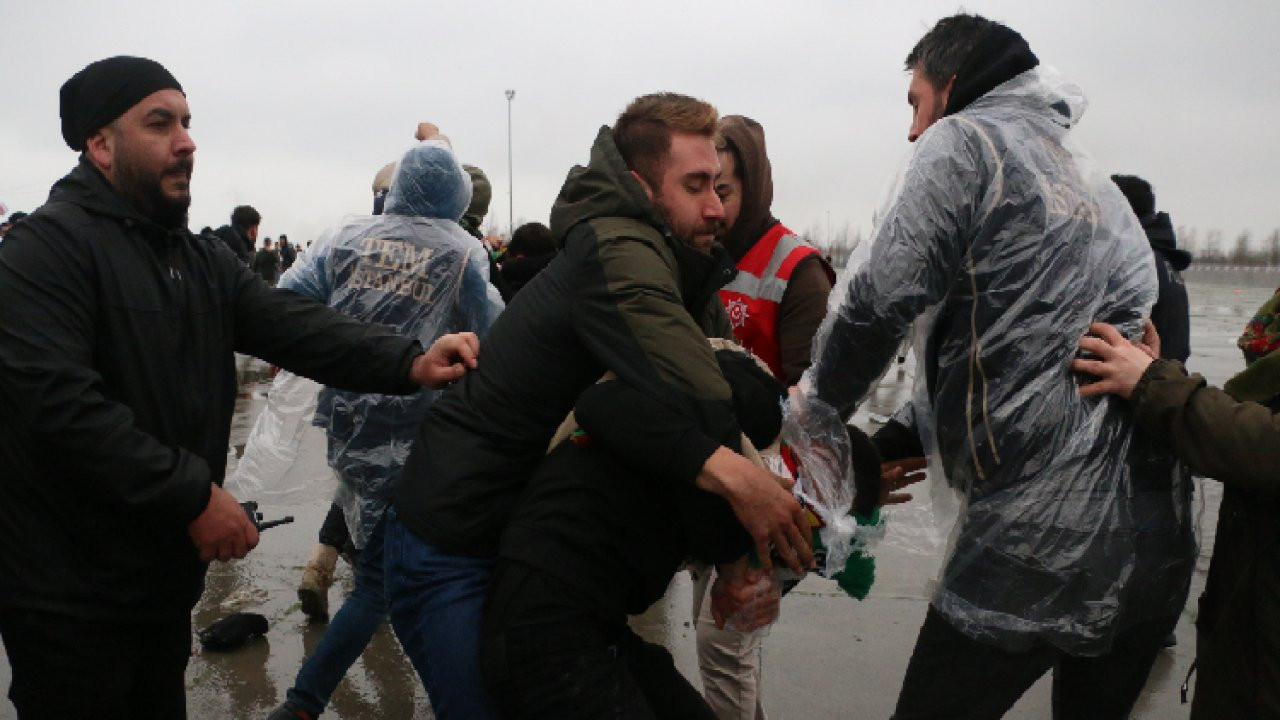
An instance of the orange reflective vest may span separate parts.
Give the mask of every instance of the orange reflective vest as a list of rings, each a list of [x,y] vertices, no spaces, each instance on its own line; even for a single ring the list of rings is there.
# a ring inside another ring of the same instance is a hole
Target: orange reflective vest
[[[793,270],[800,261],[820,251],[807,244],[779,222],[773,226],[737,263],[738,275],[720,293],[735,334],[741,344],[766,362],[777,378],[783,379],[778,328],[779,306]]]

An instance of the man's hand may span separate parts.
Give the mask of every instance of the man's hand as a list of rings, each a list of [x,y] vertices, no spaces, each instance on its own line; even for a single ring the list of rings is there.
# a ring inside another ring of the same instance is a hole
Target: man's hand
[[[923,457],[912,457],[881,463],[881,476],[882,480],[880,502],[881,506],[904,503],[914,499],[910,493],[898,493],[902,488],[920,481],[926,477],[924,469],[927,465],[927,459]]]
[[[476,368],[478,364],[479,342],[477,336],[471,331],[440,336],[428,350],[414,359],[411,370],[411,380],[417,384],[435,388],[439,388],[463,377],[468,370]]]
[[[745,557],[729,565],[722,565],[717,568],[717,576],[711,587],[710,597],[713,620],[717,628],[723,628],[727,621],[732,620],[737,631],[749,632],[777,621],[780,609],[781,592],[770,576],[757,568],[749,568]]]
[[[1144,319],[1143,326],[1143,334],[1141,340],[1137,346],[1150,356],[1153,360],[1161,358],[1161,343],[1159,335],[1151,319]]]
[[[212,485],[209,502],[204,511],[188,525],[188,531],[198,550],[202,562],[209,562],[215,559],[225,561],[234,558],[242,558],[259,543],[259,534],[242,507],[234,497],[217,485]]]
[[[772,473],[758,466],[722,445],[706,462],[696,481],[697,487],[724,497],[729,503],[738,519],[755,541],[763,572],[768,573],[771,569],[770,542],[792,571],[802,575],[814,562],[810,546],[811,528],[802,506],[788,490],[784,489],[785,483]]]
[[[1078,391],[1082,396],[1092,396],[1107,393],[1115,393],[1127,399],[1153,359],[1151,355],[1126,339],[1111,325],[1104,323],[1093,323],[1088,331],[1098,337],[1087,336],[1080,341],[1080,348],[1097,356],[1102,360],[1086,359],[1082,358],[1073,360],[1071,369],[1100,377],[1100,381],[1080,387]]]

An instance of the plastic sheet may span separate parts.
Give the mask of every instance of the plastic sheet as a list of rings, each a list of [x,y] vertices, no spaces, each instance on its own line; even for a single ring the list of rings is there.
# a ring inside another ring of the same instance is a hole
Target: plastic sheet
[[[929,472],[940,496],[950,493],[959,518],[933,603],[949,622],[970,637],[1016,652],[1042,640],[1077,655],[1107,652],[1116,633],[1133,623],[1179,612],[1196,551],[1189,521],[1189,488],[1177,478],[1137,478],[1132,471],[1132,426],[1123,400],[1079,397],[1069,364],[1090,321],[1105,321],[1136,337],[1157,293],[1153,259],[1143,232],[1119,191],[1067,135],[1086,107],[1080,89],[1042,65],[995,88],[961,112],[940,120],[920,137],[895,194],[873,230],[869,261],[854,274],[814,341],[814,363],[801,385],[848,417],[886,370],[911,322],[917,322],[919,370],[912,412],[926,448],[937,454]]]
[[[405,335],[416,336],[425,348],[443,334],[461,331],[485,332],[503,306],[489,282],[486,249],[455,222],[469,203],[471,182],[446,145],[428,141],[412,148],[399,163],[384,215],[354,217],[320,239],[281,279],[280,287],[303,293],[357,319],[392,326]],[[362,394],[324,387],[316,398],[313,423],[326,431],[328,463],[341,480],[336,496],[357,547],[362,547],[388,505],[418,426],[438,392],[423,389],[409,396]],[[304,415],[302,381],[281,373],[250,435],[245,457],[262,458],[240,463],[234,479],[237,487],[254,488],[276,500],[309,493],[306,484],[288,484],[285,461],[296,453],[299,419]],[[411,215],[444,213],[444,219]]]
[[[883,522],[859,522],[852,513],[856,490],[853,474],[853,458],[848,433],[844,422],[831,406],[819,400],[797,395],[785,406],[782,437],[799,463],[793,493],[817,516],[819,523],[816,533],[823,549],[823,562],[819,570],[823,576],[832,577],[844,571],[850,554],[858,551],[870,557],[873,544],[884,535]]]

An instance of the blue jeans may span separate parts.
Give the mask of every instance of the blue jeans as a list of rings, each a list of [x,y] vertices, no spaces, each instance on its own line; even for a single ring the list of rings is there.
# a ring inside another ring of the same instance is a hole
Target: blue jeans
[[[485,686],[479,659],[483,614],[494,562],[493,558],[475,558],[451,555],[424,541],[397,520],[393,511],[388,511],[385,530],[386,592],[393,629],[422,681],[438,720],[500,718],[494,700]]]
[[[335,689],[350,668],[360,656],[387,615],[384,574],[384,535],[387,521],[384,515],[360,553],[355,572],[355,587],[333,618],[312,655],[305,661],[297,676],[294,686],[287,691],[287,699],[315,717],[323,711]]]

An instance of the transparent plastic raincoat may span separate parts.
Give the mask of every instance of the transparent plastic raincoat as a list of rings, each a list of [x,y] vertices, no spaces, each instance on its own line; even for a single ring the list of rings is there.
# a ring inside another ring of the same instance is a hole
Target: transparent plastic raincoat
[[[815,340],[812,365],[802,386],[847,418],[876,384],[914,320],[917,325],[919,375],[911,413],[924,445],[933,455],[930,478],[942,478],[959,498],[959,517],[932,604],[957,628],[972,638],[1016,652],[1042,641],[1079,656],[1105,653],[1116,633],[1134,622],[1176,615],[1185,599],[1195,549],[1189,521],[1189,489],[1176,478],[1149,478],[1133,472],[1132,419],[1118,397],[1080,398],[1069,364],[1090,322],[1105,320],[1135,338],[1158,292],[1153,258],[1143,233],[1120,191],[1067,136],[1087,105],[1079,88],[1044,66],[1021,73],[934,125],[921,136],[889,205],[879,216],[868,261],[853,274]]]
[[[393,326],[403,334],[416,336],[425,348],[443,334],[462,331],[485,332],[503,306],[488,280],[488,257],[485,248],[457,224],[470,199],[470,181],[449,148],[438,142],[426,142],[411,148],[399,162],[383,215],[353,218],[318,240],[280,280],[279,286],[305,294],[348,315],[373,323]],[[394,495],[394,483],[408,455],[418,425],[439,392],[425,389],[408,396],[366,394],[323,388],[316,399],[317,384],[281,371],[273,384],[267,407],[256,421],[234,479],[238,490],[250,496],[285,497],[304,488],[285,486],[297,482],[288,472],[301,438],[301,427],[314,406],[313,424],[326,430],[329,463],[340,479],[336,496],[356,546],[362,548]]]

